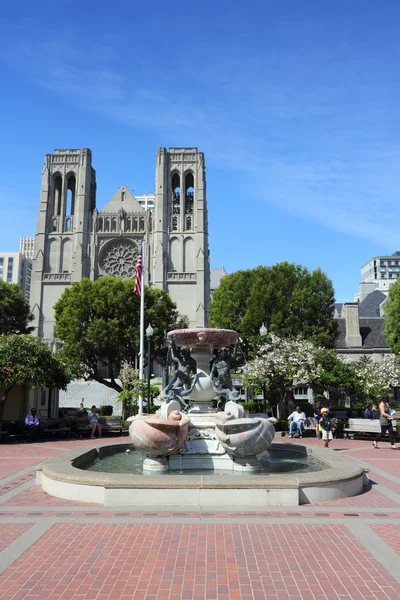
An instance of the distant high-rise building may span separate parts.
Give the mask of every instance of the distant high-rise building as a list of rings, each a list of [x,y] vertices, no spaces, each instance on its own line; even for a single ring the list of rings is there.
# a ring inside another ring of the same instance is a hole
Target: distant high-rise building
[[[27,258],[33,260],[34,256],[34,246],[35,238],[33,237],[24,237],[20,238],[20,253],[26,257]]]
[[[150,210],[148,211],[153,212],[155,205],[155,195],[153,194],[144,194],[146,195],[139,196],[135,196],[138,203],[146,210]]]
[[[373,257],[361,267],[361,276],[360,291],[355,295],[355,299],[361,302],[370,294],[375,291],[383,292],[387,297],[390,287],[399,279],[400,271],[400,251],[397,251],[391,255],[384,255]]]
[[[8,283],[19,285],[23,292],[26,301],[29,303],[31,283],[32,261],[21,254],[17,252],[0,252],[0,279]]]

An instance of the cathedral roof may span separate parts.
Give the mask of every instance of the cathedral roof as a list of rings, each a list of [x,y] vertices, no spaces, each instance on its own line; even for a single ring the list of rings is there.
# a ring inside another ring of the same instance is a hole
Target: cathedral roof
[[[141,212],[145,212],[145,210],[136,199],[130,190],[125,186],[121,186],[109,201],[104,208],[99,212],[108,213],[116,213],[122,208],[128,213],[135,212],[133,213]]]

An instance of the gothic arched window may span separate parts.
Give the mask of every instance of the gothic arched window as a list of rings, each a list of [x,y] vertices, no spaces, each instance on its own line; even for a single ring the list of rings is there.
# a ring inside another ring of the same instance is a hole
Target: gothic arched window
[[[192,228],[192,218],[189,216],[187,216],[186,219],[186,230],[191,230]]]
[[[193,214],[194,192],[194,178],[192,173],[188,173],[185,178],[185,214]]]
[[[61,215],[62,187],[62,177],[59,175],[54,178],[54,183],[53,210],[53,214],[56,215]]]
[[[173,231],[177,231],[178,227],[178,219],[175,215],[172,219],[172,229]]]
[[[175,214],[180,214],[180,177],[178,173],[175,173],[172,178],[171,184],[172,192],[172,213]]]
[[[67,185],[66,212],[66,216],[73,215],[74,213],[75,203],[76,183],[76,179],[74,175],[72,175],[68,178]]]

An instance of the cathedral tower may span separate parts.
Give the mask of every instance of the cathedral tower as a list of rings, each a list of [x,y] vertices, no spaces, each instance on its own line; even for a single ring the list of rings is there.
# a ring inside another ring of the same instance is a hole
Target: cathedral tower
[[[177,304],[179,312],[188,316],[191,327],[203,327],[207,325],[210,290],[210,280],[208,238],[208,222],[204,155],[195,148],[158,148],[156,158],[155,209],[154,220],[154,252],[152,282],[154,286],[165,289]]]
[[[30,303],[34,317],[35,334],[50,341],[53,337],[54,321],[53,307],[67,286],[90,275],[90,263],[89,250],[92,215],[95,205],[96,184],[90,149],[78,150],[55,150],[53,154],[46,155],[42,175],[42,180],[33,265]]]

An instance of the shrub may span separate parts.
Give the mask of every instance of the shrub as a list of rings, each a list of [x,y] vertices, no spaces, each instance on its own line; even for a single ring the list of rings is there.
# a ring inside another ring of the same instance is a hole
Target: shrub
[[[277,422],[275,424],[275,430],[278,431],[288,431],[289,427],[289,424],[287,420],[277,420]]]
[[[100,407],[98,413],[102,416],[112,416],[113,410],[113,406],[111,405],[104,405]]]
[[[246,412],[250,414],[264,412],[263,406],[258,402],[254,401],[249,401],[251,402],[243,402],[242,405]]]

